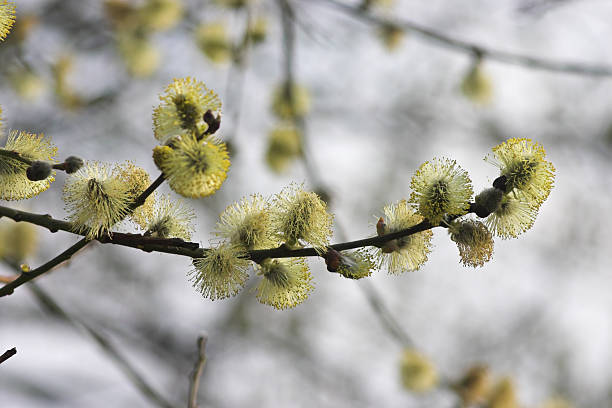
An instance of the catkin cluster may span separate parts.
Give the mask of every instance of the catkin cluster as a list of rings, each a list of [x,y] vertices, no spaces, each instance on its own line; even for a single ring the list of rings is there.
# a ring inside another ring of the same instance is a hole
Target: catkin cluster
[[[291,308],[303,302],[314,288],[305,258],[291,257],[294,250],[310,245],[325,262],[328,270],[351,279],[367,277],[376,269],[386,268],[391,275],[419,269],[427,260],[431,252],[432,227],[447,227],[451,240],[457,244],[461,261],[466,266],[479,267],[491,259],[493,251],[493,235],[503,238],[515,237],[532,226],[539,209],[551,191],[555,168],[545,159],[544,147],[527,139],[511,139],[493,148],[493,155],[485,159],[499,168],[500,172],[492,186],[473,197],[473,187],[467,172],[449,158],[435,158],[422,164],[412,177],[410,198],[384,207],[376,226],[377,240],[340,251],[330,245],[333,218],[321,197],[297,184],[292,184],[271,198],[253,195],[229,206],[221,215],[215,233],[219,241],[201,257],[193,260],[194,269],[189,274],[194,285],[207,299],[222,299],[235,295],[246,285],[250,267],[260,279],[255,290],[258,301],[279,309]],[[55,169],[69,172],[63,191],[65,206],[74,231],[91,239],[110,235],[119,223],[131,223],[146,236],[190,240],[193,229],[193,212],[168,196],[158,197],[153,191],[156,187],[146,171],[130,162],[115,164],[81,160],[72,156],[59,164],[55,158],[57,149],[47,137],[20,131],[12,131],[4,148],[0,149],[0,199],[14,200],[32,197],[47,189],[54,179]],[[230,163],[227,148],[215,135],[221,124],[221,100],[201,82],[188,77],[174,80],[160,96],[160,102],[153,112],[154,137],[160,142],[153,150],[153,160],[172,190],[185,197],[200,198],[214,194],[225,181]],[[306,112],[302,91],[292,83],[279,88],[274,106],[277,116],[294,120]],[[281,134],[296,131],[287,127]]]
[[[270,199],[265,199],[259,195],[253,195],[229,206],[221,215],[215,232],[220,241],[217,246],[208,250],[202,258],[194,259],[193,264],[195,268],[191,273],[191,278],[196,288],[205,296],[213,300],[226,298],[235,295],[245,284],[248,278],[246,271],[249,262],[245,258],[248,251],[275,248],[283,243],[288,247],[295,248],[310,245],[318,249],[321,253],[325,252],[331,236],[332,215],[327,212],[326,204],[314,193],[305,191],[302,186],[293,184]],[[294,307],[305,300],[313,288],[311,275],[304,258],[292,258],[290,259],[264,259],[252,265],[260,280],[255,290],[257,299],[262,303],[281,309]]]

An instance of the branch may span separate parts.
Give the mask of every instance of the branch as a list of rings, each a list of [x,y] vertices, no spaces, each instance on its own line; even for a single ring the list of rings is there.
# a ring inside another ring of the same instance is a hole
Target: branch
[[[198,357],[194,365],[194,367],[190,377],[190,384],[189,391],[188,408],[198,408],[197,402],[197,398],[199,386],[200,379],[206,360],[206,356],[205,349],[208,337],[205,333],[201,333],[198,337],[197,341],[198,351]]]
[[[17,354],[17,351],[15,347],[12,348],[6,351],[1,355],[0,356],[0,364],[4,362],[16,354]]]
[[[49,271],[64,262],[68,260],[81,249],[92,241],[86,238],[82,239],[54,258],[41,266],[28,272],[23,272],[14,280],[0,288],[0,297],[6,296],[13,293],[14,289],[35,278]],[[6,216],[18,222],[25,221],[46,227],[49,231],[54,232],[61,230],[69,232],[76,233],[72,224],[68,222],[54,219],[49,215],[39,215],[16,210],[6,207],[0,206],[0,217]],[[163,172],[147,189],[136,198],[129,208],[130,213],[145,202],[148,197],[163,183],[164,177]],[[80,235],[87,235],[87,231],[81,230]],[[100,242],[105,238],[99,238]]]
[[[87,239],[83,238],[57,256],[41,266],[28,272],[23,272],[13,281],[0,288],[0,297],[6,296],[13,293],[14,289],[35,278],[51,270],[70,258],[91,241]]]
[[[112,235],[96,238],[98,242],[118,245],[140,249],[146,252],[159,252],[197,258],[203,257],[208,248],[201,248],[198,243],[186,242],[176,238],[162,239],[138,234],[112,233]],[[431,225],[427,219],[420,223],[406,229],[379,236],[329,245],[329,248],[341,251],[369,246],[379,247],[392,240],[411,235],[436,227],[436,225]],[[53,232],[61,230],[85,236],[87,232],[74,232],[71,223],[51,218],[49,215],[34,214],[6,207],[0,205],[0,217],[5,216],[16,221],[26,221],[46,228]],[[282,258],[297,257],[320,256],[316,249],[311,247],[295,249],[291,249],[284,244],[276,248],[248,251],[247,258],[256,262],[269,258]],[[2,292],[3,287],[0,291],[0,297]],[[457,218],[457,215],[450,218]]]
[[[60,305],[38,285],[32,284],[30,288],[41,305],[50,313],[68,322],[73,325],[82,327],[91,338],[101,349],[106,356],[115,363],[118,367],[141,393],[144,396],[157,406],[163,408],[170,408],[174,406],[169,402],[154,389],[120,351],[117,347],[112,344],[108,338],[81,320],[69,315]]]
[[[24,156],[20,153],[16,151],[0,148],[0,156],[10,159],[15,160],[30,166],[38,160],[33,160]],[[77,159],[76,157],[71,156],[63,162],[59,163],[51,164],[52,169],[57,170],[64,171],[68,173],[74,172],[76,170],[68,170],[74,167],[70,165],[70,159]]]
[[[363,8],[342,3],[337,0],[318,0],[319,2],[340,10],[352,16],[368,23],[383,26],[392,26],[418,34],[424,39],[443,47],[465,53],[476,55],[503,63],[521,66],[528,68],[554,72],[601,77],[612,76],[612,67],[607,65],[597,65],[538,58],[518,53],[506,52],[467,41],[456,39],[430,28],[405,19],[387,18],[375,15]]]

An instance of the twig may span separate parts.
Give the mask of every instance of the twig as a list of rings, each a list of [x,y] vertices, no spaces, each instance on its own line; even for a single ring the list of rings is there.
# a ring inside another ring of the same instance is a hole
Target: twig
[[[382,298],[376,291],[370,282],[363,282],[363,285],[359,285],[367,299],[374,313],[380,322],[383,328],[403,347],[415,347],[415,344],[411,338],[396,319],[393,316],[387,307]]]
[[[200,247],[198,243],[186,242],[175,238],[165,239],[157,238],[136,234],[112,233],[112,235],[96,238],[98,242],[125,246],[140,249],[146,252],[159,252],[197,258],[203,257],[209,249]],[[437,227],[424,220],[418,224],[406,229],[379,236],[329,245],[329,248],[341,251],[369,246],[379,247],[389,241]],[[34,214],[6,207],[0,206],[0,217],[5,216],[16,221],[25,221],[45,227],[52,231],[61,230],[85,236],[86,232],[74,232],[71,223],[54,219],[47,215]],[[279,258],[321,256],[313,247],[291,249],[285,245],[274,248],[248,251],[246,257],[256,262],[269,258]]]
[[[18,161],[28,165],[31,165],[34,161],[25,157],[22,156],[19,152],[0,148],[0,156],[2,156],[6,158]]]
[[[106,356],[117,365],[135,387],[151,402],[157,406],[163,408],[171,408],[174,406],[153,388],[137,370],[108,338],[81,320],[68,314],[56,301],[39,286],[33,282],[29,287],[36,297],[39,302],[49,313],[62,319],[77,327],[81,327],[101,349]]]
[[[0,364],[4,362],[16,354],[17,354],[17,349],[14,347],[6,351],[1,355],[0,356]]]
[[[13,293],[14,289],[35,278],[51,270],[70,258],[91,241],[83,237],[82,239],[46,263],[35,269],[28,272],[23,272],[13,281],[0,288],[0,297],[9,295]]]
[[[232,128],[228,132],[226,128],[225,138],[226,143],[231,141],[236,138],[240,126],[240,122],[242,114],[242,107],[244,92],[246,72],[251,44],[251,34],[252,18],[251,5],[247,5],[245,13],[246,23],[242,39],[238,45],[233,50],[231,65],[228,71],[226,88],[227,100],[225,104],[232,107],[229,115]]]
[[[0,297],[6,296],[12,294],[14,289],[35,278],[49,271],[59,265],[63,262],[68,260],[81,249],[92,241],[86,238],[82,239],[54,258],[41,266],[28,272],[23,272],[13,281],[0,288]],[[16,221],[26,221],[47,227],[51,232],[55,232],[59,229],[75,233],[74,228],[72,224],[64,221],[52,219],[49,215],[39,215],[23,212],[0,206],[0,217],[6,216]],[[129,208],[131,212],[144,203],[149,196],[163,183],[164,177],[163,172],[147,189],[136,198]],[[81,231],[80,235],[86,235],[88,231]]]
[[[165,176],[162,172],[155,181],[144,191],[139,195],[129,207],[130,213],[140,206],[144,204],[147,198],[165,181]]]
[[[198,408],[197,399],[200,380],[201,375],[206,361],[206,354],[205,349],[208,337],[205,333],[201,333],[197,340],[198,352],[198,356],[194,366],[193,370],[190,376],[190,382],[188,404],[188,408]]]
[[[467,41],[456,39],[430,28],[405,19],[387,18],[375,15],[370,11],[360,7],[342,3],[336,0],[318,0],[319,2],[340,10],[363,21],[381,26],[392,26],[418,34],[424,39],[450,49],[478,56],[503,63],[521,66],[528,68],[553,72],[602,77],[612,76],[612,67],[607,65],[600,65],[561,61],[534,57],[518,53],[506,52]]]

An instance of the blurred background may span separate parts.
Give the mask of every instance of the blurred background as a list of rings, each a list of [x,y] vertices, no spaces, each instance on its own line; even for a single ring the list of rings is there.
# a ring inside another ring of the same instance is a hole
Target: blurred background
[[[154,145],[151,115],[160,94],[173,78],[193,76],[221,95],[224,115],[218,135],[232,146],[232,164],[226,182],[215,196],[186,202],[197,211],[196,241],[207,247],[220,212],[249,193],[274,194],[293,181],[324,194],[336,219],[333,243],[372,236],[383,206],[409,196],[410,178],[421,163],[434,157],[450,157],[470,173],[476,192],[490,185],[499,170],[482,160],[492,147],[511,137],[529,137],[543,144],[557,170],[555,186],[532,229],[515,240],[496,240],[495,257],[481,269],[462,267],[457,248],[443,229],[435,229],[431,259],[417,272],[392,277],[383,270],[357,282],[327,272],[321,259],[309,259],[316,289],[306,302],[291,310],[279,311],[258,303],[250,287],[230,300],[211,302],[195,291],[186,277],[191,267],[187,258],[94,243],[66,265],[0,300],[0,352],[15,346],[19,353],[0,366],[0,407],[108,407],[185,406],[198,333],[208,333],[207,358],[198,398],[202,407],[459,407],[461,403],[449,386],[475,364],[487,365],[492,381],[511,377],[520,407],[541,407],[555,395],[578,407],[612,406],[612,319],[610,230],[612,150],[611,66],[612,3],[592,0],[343,1],[339,0],[141,0],[17,0],[17,23],[0,48],[0,99],[5,137],[11,128],[46,133],[59,148],[58,159],[74,154],[88,160],[119,162],[130,160],[158,176],[150,155]],[[21,257],[34,268],[77,241],[75,236],[2,220],[4,248],[18,235],[29,237]],[[402,388],[399,361],[406,346],[414,347],[434,363],[443,385],[423,395]],[[34,199],[4,205],[65,218],[61,190],[66,174],[60,173],[51,188]],[[288,114],[273,95],[289,80],[300,116]],[[529,56],[537,61],[501,58],[495,50]],[[14,268],[8,260],[0,266],[0,274],[10,277]]]

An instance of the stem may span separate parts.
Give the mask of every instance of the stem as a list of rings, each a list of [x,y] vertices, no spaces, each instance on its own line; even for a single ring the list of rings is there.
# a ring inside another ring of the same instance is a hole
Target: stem
[[[201,248],[198,243],[186,242],[176,238],[162,239],[138,234],[112,233],[112,235],[96,238],[98,242],[125,246],[140,249],[146,252],[159,252],[196,258],[203,257],[208,248]],[[368,246],[380,246],[391,240],[415,234],[435,227],[427,219],[420,223],[406,229],[379,236],[352,241],[333,244],[328,247],[340,251]],[[72,223],[54,219],[47,215],[35,214],[0,206],[0,217],[5,216],[16,221],[26,221],[46,228],[53,232],[61,230],[84,236],[87,232],[74,232]],[[278,258],[320,256],[316,249],[311,247],[295,249],[291,249],[284,245],[278,247],[262,250],[252,250],[247,253],[247,257],[256,262],[269,258]]]
[[[144,192],[139,195],[129,207],[130,213],[140,206],[144,204],[147,198],[165,181],[165,176],[162,172],[158,177]]]
[[[18,278],[0,288],[0,297],[6,296],[12,294],[14,289],[35,278],[49,271],[64,262],[68,260],[81,249],[92,241],[86,238],[82,239],[54,258],[43,265],[29,272],[22,273]],[[56,232],[62,230],[69,232],[76,233],[72,224],[68,222],[54,219],[49,215],[39,215],[16,210],[6,207],[0,206],[0,217],[6,216],[18,222],[25,221],[46,227],[51,232]],[[136,198],[129,208],[130,213],[143,204],[146,200],[164,181],[164,174],[162,173],[147,189]],[[108,237],[99,237],[97,241],[106,242],[113,239]],[[86,236],[88,232],[82,230],[77,234]],[[175,240],[170,244],[176,244]],[[134,245],[125,245],[130,246],[134,247]]]
[[[47,272],[68,260],[81,249],[87,245],[91,241],[83,237],[82,239],[43,265],[29,272],[22,273],[13,281],[0,288],[0,297],[6,296],[13,293],[14,289],[35,278]]]
[[[21,162],[28,165],[32,165],[34,161],[25,157],[22,156],[19,152],[10,150],[2,149],[0,147],[0,156],[1,156]]]
[[[190,382],[188,404],[188,408],[198,408],[197,402],[197,398],[201,375],[206,361],[206,356],[205,349],[208,337],[205,333],[201,333],[197,339],[198,351],[198,357],[196,361],[192,372],[190,376]]]

